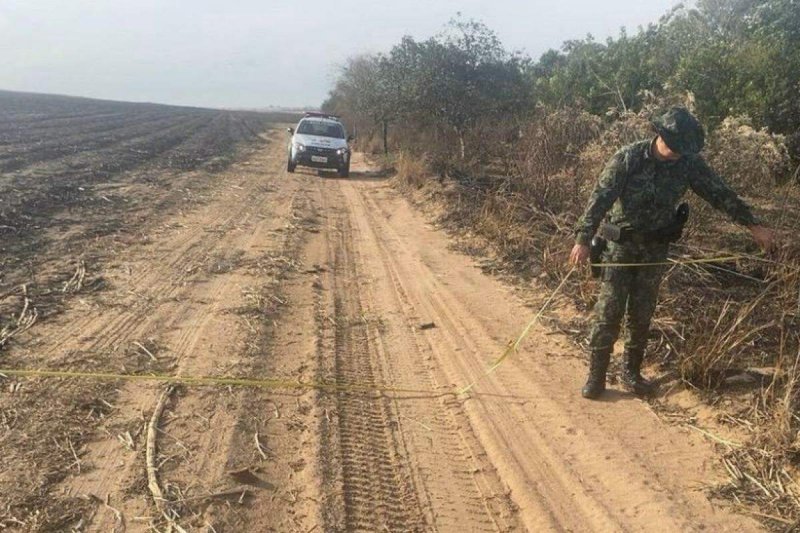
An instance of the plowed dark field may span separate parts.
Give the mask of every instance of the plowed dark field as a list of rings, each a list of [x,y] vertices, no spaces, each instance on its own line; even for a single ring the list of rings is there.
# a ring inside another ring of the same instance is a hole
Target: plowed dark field
[[[6,92],[0,91],[0,232],[3,252],[0,264],[3,273],[2,286],[8,288],[30,281],[31,263],[46,259],[57,248],[70,256],[80,255],[88,239],[122,230],[136,232],[136,212],[141,212],[142,200],[147,202],[147,217],[151,216],[151,208],[172,205],[180,198],[198,194],[207,183],[181,179],[194,170],[216,171],[224,168],[244,144],[264,141],[258,136],[274,118],[264,114],[231,112]]]

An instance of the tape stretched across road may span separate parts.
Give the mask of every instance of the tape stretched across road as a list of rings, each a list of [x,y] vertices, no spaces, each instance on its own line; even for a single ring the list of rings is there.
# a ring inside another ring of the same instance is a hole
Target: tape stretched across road
[[[52,378],[80,378],[104,381],[149,381],[200,386],[232,386],[271,389],[296,390],[320,390],[334,392],[374,392],[416,394],[448,394],[429,390],[411,389],[386,386],[363,384],[349,384],[333,382],[307,382],[281,378],[246,378],[203,376],[176,376],[160,374],[128,374],[28,369],[0,369],[0,376]]]
[[[462,395],[472,390],[477,383],[494,372],[511,354],[515,352],[535,324],[575,271],[574,266],[563,279],[534,317],[516,339],[510,342],[504,353],[482,374],[466,387],[448,392],[416,389],[360,383],[354,384],[321,381],[309,382],[280,378],[246,378],[203,376],[176,376],[160,374],[129,374],[29,369],[0,369],[0,376],[7,376],[41,378],[78,378],[108,381],[148,381],[199,386],[228,386],[247,387],[278,390],[316,390],[332,392],[363,393],[382,393],[443,395]]]
[[[0,376],[6,376],[41,378],[78,378],[108,381],[148,381],[199,386],[230,386],[258,388],[276,390],[315,390],[331,392],[419,394],[444,396],[451,395],[462,395],[472,390],[479,382],[495,372],[510,355],[516,352],[524,339],[562,289],[577,267],[572,267],[518,337],[510,342],[501,356],[467,386],[450,392],[407,388],[360,383],[353,384],[322,381],[302,381],[285,378],[246,378],[203,376],[176,376],[160,374],[128,374],[29,369],[0,369]],[[732,255],[701,259],[676,260],[648,263],[603,263],[591,266],[610,267],[637,267],[683,265],[725,262],[753,257],[745,255]]]

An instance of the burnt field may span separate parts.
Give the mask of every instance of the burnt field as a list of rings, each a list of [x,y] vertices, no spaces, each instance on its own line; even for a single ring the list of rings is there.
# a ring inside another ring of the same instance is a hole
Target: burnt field
[[[81,268],[97,238],[110,235],[131,237],[171,209],[196,200],[212,182],[209,176],[225,168],[241,150],[252,149],[266,142],[261,135],[274,120],[288,117],[250,112],[235,112],[0,91],[0,273],[0,294],[39,291],[40,296],[49,296],[50,289],[42,286],[45,278],[69,278]],[[7,296],[0,306],[3,312],[9,303]]]

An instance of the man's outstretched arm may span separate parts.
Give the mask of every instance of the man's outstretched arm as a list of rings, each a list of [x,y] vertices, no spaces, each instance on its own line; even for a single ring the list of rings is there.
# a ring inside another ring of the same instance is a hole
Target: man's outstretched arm
[[[763,249],[768,251],[773,247],[774,235],[771,229],[764,227],[759,220],[754,216],[750,207],[719,175],[714,172],[702,158],[698,157],[692,162],[692,171],[690,177],[690,183],[692,190],[716,209],[725,213],[734,221],[748,228],[755,242]]]

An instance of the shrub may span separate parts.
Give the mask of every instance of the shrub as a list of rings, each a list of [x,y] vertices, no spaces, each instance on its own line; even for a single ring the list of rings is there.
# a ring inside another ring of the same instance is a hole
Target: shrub
[[[759,194],[763,196],[772,196],[776,185],[786,181],[790,173],[790,159],[785,137],[781,135],[773,134],[764,129],[755,129],[747,117],[729,117],[709,136],[707,154],[710,165],[739,191],[745,194]]]

